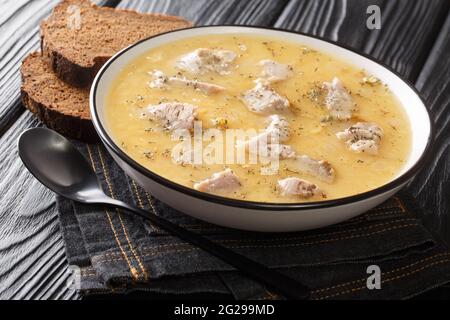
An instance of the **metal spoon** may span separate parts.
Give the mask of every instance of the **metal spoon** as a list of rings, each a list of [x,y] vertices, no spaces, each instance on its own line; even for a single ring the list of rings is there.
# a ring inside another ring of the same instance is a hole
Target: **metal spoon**
[[[92,204],[102,204],[110,206],[119,207],[150,221],[155,225],[163,229],[185,241],[202,249],[224,261],[244,273],[249,277],[279,292],[287,298],[298,299],[306,299],[309,295],[309,289],[298,282],[274,270],[268,268],[211,241],[206,238],[185,229],[149,212],[139,209],[121,201],[108,197],[103,191],[96,175],[86,159],[73,145],[70,141],[54,131],[44,128],[33,128],[22,133],[18,141],[19,155],[27,168],[41,183],[61,196],[78,202]]]

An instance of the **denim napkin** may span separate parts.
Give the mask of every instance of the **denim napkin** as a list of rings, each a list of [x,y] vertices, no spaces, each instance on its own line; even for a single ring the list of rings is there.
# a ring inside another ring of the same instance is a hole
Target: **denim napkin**
[[[413,201],[401,193],[365,214],[340,224],[313,231],[290,233],[255,233],[228,229],[197,220],[173,209],[154,198],[142,189],[117,166],[101,145],[91,145],[75,142],[77,147],[91,163],[102,183],[103,188],[108,195],[153,212],[190,230],[205,236],[252,259],[286,274],[308,286],[312,291],[311,299],[379,299],[408,298],[450,281],[450,251],[440,245],[422,225]],[[78,272],[79,277],[77,287],[82,295],[123,294],[141,291],[172,295],[221,294],[238,299],[284,299],[276,293],[246,277],[225,263],[203,251],[172,236],[143,220],[118,210],[97,206],[79,204],[62,198],[58,198],[61,225],[68,261]],[[381,279],[380,289],[369,289],[367,283],[376,280]],[[379,271],[380,277],[369,277]]]

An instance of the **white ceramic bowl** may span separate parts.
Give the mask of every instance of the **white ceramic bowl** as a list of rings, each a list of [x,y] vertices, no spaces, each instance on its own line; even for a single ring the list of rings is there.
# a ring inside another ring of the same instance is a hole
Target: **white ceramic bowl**
[[[319,38],[292,32],[267,28],[236,26],[209,26],[190,28],[166,33],[143,40],[119,52],[105,64],[96,77],[91,90],[90,109],[94,125],[100,138],[119,166],[149,192],[157,198],[180,211],[199,219],[223,226],[247,230],[271,232],[282,232],[312,229],[337,223],[356,216],[378,205],[390,197],[406,184],[417,172],[419,168],[425,161],[432,137],[432,123],[423,101],[414,87],[389,68],[371,58],[346,47]],[[135,58],[147,51],[162,44],[194,36],[231,33],[240,34],[260,35],[299,43],[348,61],[380,79],[387,84],[400,101],[406,112],[412,127],[412,150],[404,167],[393,180],[378,188],[361,194],[334,200],[293,204],[262,203],[230,199],[200,192],[168,180],[145,168],[121,150],[105,128],[105,96],[111,82],[122,68]]]

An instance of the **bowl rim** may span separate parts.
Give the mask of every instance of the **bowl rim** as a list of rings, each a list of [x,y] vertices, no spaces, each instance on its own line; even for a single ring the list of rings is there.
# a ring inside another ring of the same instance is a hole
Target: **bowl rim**
[[[435,135],[435,126],[424,98],[411,82],[394,70],[389,66],[375,58],[357,49],[351,47],[338,41],[329,40],[319,36],[312,35],[301,32],[272,27],[244,25],[233,25],[221,24],[223,25],[205,26],[195,26],[166,32],[145,38],[121,50],[108,60],[99,71],[94,80],[90,90],[90,96],[89,100],[91,117],[95,128],[102,142],[121,159],[130,166],[141,174],[163,186],[190,196],[206,201],[227,206],[256,210],[275,211],[298,211],[331,207],[340,206],[362,201],[383,194],[400,186],[416,175],[430,157],[431,153],[431,144]],[[222,27],[234,27],[241,28],[270,30],[282,33],[290,33],[300,35],[329,43],[350,51],[372,61],[388,70],[409,86],[421,101],[427,114],[430,130],[425,148],[420,156],[412,166],[405,172],[393,180],[377,188],[361,193],[341,198],[318,201],[299,203],[271,203],[235,199],[202,192],[177,183],[163,177],[146,168],[133,159],[124,152],[119,147],[107,133],[100,120],[97,110],[96,99],[98,85],[103,75],[108,68],[118,57],[142,43],[158,37],[173,33],[195,29],[221,28]]]

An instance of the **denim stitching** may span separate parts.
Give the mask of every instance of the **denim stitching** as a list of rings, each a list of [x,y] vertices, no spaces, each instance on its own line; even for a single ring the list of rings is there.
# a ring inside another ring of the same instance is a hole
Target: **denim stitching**
[[[144,207],[141,199],[139,194],[135,183],[134,180],[131,180],[132,184],[132,190],[135,197],[136,195],[138,202],[138,204],[141,209],[144,209]],[[148,275],[147,272],[144,267],[142,263],[140,258],[138,258],[138,262],[141,268],[144,273],[145,280],[146,279],[148,279]]]
[[[382,223],[362,228],[358,228],[349,230],[345,230],[334,232],[329,233],[321,235],[313,235],[288,239],[270,239],[266,240],[262,239],[248,240],[257,242],[275,240],[281,241],[284,240],[292,240],[311,239],[315,237],[327,237],[332,235],[349,233],[357,231],[367,230],[372,229],[376,227],[386,226],[391,224],[391,222],[387,223]],[[153,252],[158,249],[167,248],[172,248],[182,246],[187,246],[190,244],[183,242],[179,242],[181,243],[166,244],[154,246],[143,246],[143,252]],[[323,241],[327,241],[331,240],[335,241],[348,239],[348,237],[340,237],[342,238],[330,239],[320,239],[313,243],[320,243]],[[281,244],[276,246],[282,247],[285,246],[292,246],[308,244],[312,242],[298,242],[300,243],[288,244]],[[240,242],[244,242],[246,240],[234,239],[226,240],[216,241],[219,243]],[[119,253],[111,252],[103,254],[106,256],[112,256],[117,255]],[[408,224],[402,226],[394,227],[392,228],[396,228],[408,226],[416,226],[419,224]],[[414,219],[406,219],[400,222],[404,223],[408,221],[417,221]],[[386,229],[382,229],[376,232],[377,233],[383,232],[387,230],[391,230],[391,228]],[[174,250],[165,250],[164,253],[169,253],[174,252]],[[362,234],[358,236],[371,235],[376,233],[371,233],[369,234]],[[265,245],[261,247],[268,247]],[[259,247],[257,246],[251,246],[254,247]]]
[[[141,198],[138,191],[137,186],[134,180],[132,179],[130,179],[134,195],[137,197],[138,202],[139,206],[141,209],[145,209]],[[148,222],[148,225],[153,232],[155,232],[157,231],[155,227],[150,223],[152,222]]]
[[[409,265],[397,268],[385,273],[385,275],[394,273],[403,270],[421,263],[426,262],[433,259],[437,257],[441,257],[445,256],[450,255],[450,252],[446,252],[444,253],[436,254],[432,256],[415,262]],[[320,293],[334,289],[342,287],[360,282],[362,282],[366,280],[366,278],[362,278],[360,279],[351,281],[328,287],[321,289],[319,289],[312,291],[313,294],[318,293]]]
[[[136,260],[143,273],[144,277],[144,279],[147,275],[145,269],[143,265],[132,244],[125,226],[122,219],[121,214],[119,209],[116,209],[117,214],[125,237],[132,254]],[[110,194],[112,198],[115,198],[113,191],[112,186],[109,180],[109,178],[106,167],[103,160],[102,151],[99,145],[97,145],[97,148],[99,155],[102,167],[102,170],[109,189]],[[137,278],[139,275],[137,271],[133,266],[134,271],[137,273]]]
[[[393,224],[391,222],[385,222],[387,223],[382,223],[371,225],[366,227],[356,228],[348,230],[344,230],[336,231],[318,235],[310,235],[297,237],[287,238],[265,239],[252,239],[248,240],[240,239],[235,239],[221,240],[216,242],[222,243],[239,242],[255,242],[278,241],[287,241],[307,239],[320,238],[325,238],[334,235],[349,233],[372,229],[378,227],[380,227]],[[164,245],[152,246],[145,246],[144,249],[147,250],[152,250],[165,247],[173,247],[182,245],[186,245],[188,243],[180,242],[181,243],[168,244]],[[416,219],[405,219],[400,222],[402,223],[416,221]]]
[[[319,241],[306,242],[290,244],[270,245],[246,245],[228,246],[226,247],[232,249],[255,248],[277,248],[292,247],[296,247],[315,244],[320,244],[332,242],[342,240],[346,240],[368,236],[374,235],[388,231],[404,228],[412,226],[418,226],[418,224],[407,224],[394,227],[382,229],[371,233],[367,233],[331,239],[323,239]],[[161,252],[156,252],[147,248],[143,248],[142,252],[144,257],[150,257],[155,256],[160,254],[175,253],[195,251],[201,249],[194,247],[190,248],[172,250],[168,250]],[[180,244],[164,245],[153,247],[156,249],[163,247],[173,247],[179,245],[183,245],[181,242]],[[112,262],[117,260],[106,259],[100,262]],[[109,253],[112,255],[117,253]]]
[[[109,223],[115,239],[116,243],[122,254],[122,260],[126,260],[125,261],[128,265],[130,272],[131,275],[134,279],[135,275],[135,270],[132,266],[127,255],[123,249],[114,226],[111,218],[109,213],[105,208],[104,210],[106,214],[107,218],[107,220]],[[95,163],[92,156],[92,152],[89,144],[86,144],[86,145],[88,152],[89,157],[94,171],[96,171],[96,168]]]
[[[421,267],[412,271],[404,273],[394,277],[383,280],[384,283],[397,280],[407,276],[409,276],[421,271],[425,270],[425,269],[436,265],[445,263],[450,261],[450,259],[446,259],[442,260],[439,260]],[[333,297],[362,290],[368,287],[364,286],[360,286],[362,287],[358,287],[342,291],[335,294],[330,295],[323,297],[318,298],[317,300],[322,300]]]

